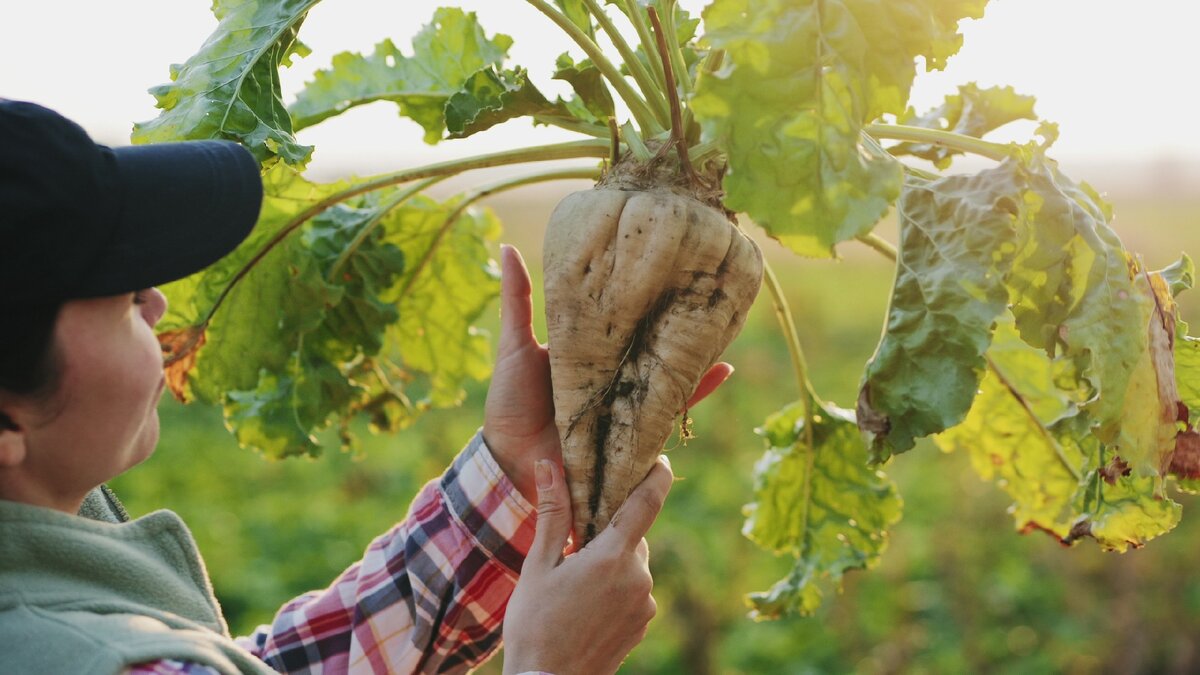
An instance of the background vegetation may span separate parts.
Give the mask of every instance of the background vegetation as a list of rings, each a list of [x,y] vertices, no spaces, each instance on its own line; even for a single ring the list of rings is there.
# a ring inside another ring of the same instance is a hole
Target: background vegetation
[[[790,562],[762,552],[740,535],[742,505],[751,499],[752,468],[763,447],[751,430],[797,388],[765,293],[726,358],[738,368],[731,382],[693,413],[698,439],[671,452],[679,482],[650,538],[660,612],[645,643],[634,652],[623,673],[988,673],[1200,672],[1200,575],[1192,574],[1200,518],[1190,512],[1195,500],[1182,496],[1185,515],[1178,530],[1129,555],[1104,554],[1088,541],[1068,551],[1042,534],[1017,535],[1000,491],[975,477],[965,455],[944,455],[928,443],[888,465],[905,499],[905,513],[878,570],[849,577],[843,594],[825,603],[816,617],[757,624],[746,619],[742,596],[783,576]],[[237,447],[215,410],[162,402],[163,437],[157,455],[113,485],[136,516],[161,507],[178,511],[193,528],[233,631],[241,634],[270,619],[279,605],[300,592],[325,585],[356,558],[371,539],[402,517],[421,484],[438,475],[481,422],[486,382],[472,387],[463,409],[430,413],[416,427],[395,437],[369,437],[358,455],[329,451],[322,459],[269,462]],[[764,241],[791,299],[818,390],[841,405],[852,408],[863,364],[876,345],[892,275],[890,264],[869,251],[848,243],[841,263],[800,261]],[[1157,189],[1124,190],[1101,183],[1117,209],[1116,227],[1129,249],[1142,252],[1151,269],[1172,263],[1181,249],[1200,254],[1200,194],[1160,182]],[[555,195],[525,192],[493,203],[509,227],[505,239],[518,245],[535,268],[540,257],[540,234]],[[1200,292],[1181,297],[1184,317],[1200,325]],[[880,233],[894,241],[894,230],[885,226]],[[499,658],[484,670],[498,673]]]

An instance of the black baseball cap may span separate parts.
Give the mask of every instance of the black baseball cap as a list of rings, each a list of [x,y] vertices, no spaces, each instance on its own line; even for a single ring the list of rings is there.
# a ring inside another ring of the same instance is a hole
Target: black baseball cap
[[[95,143],[80,126],[53,111],[32,103],[0,99],[0,305],[22,305],[117,295],[159,285],[197,272],[228,254],[244,240],[257,221],[262,199],[262,185],[258,163],[246,148],[229,141],[190,141],[112,148]]]

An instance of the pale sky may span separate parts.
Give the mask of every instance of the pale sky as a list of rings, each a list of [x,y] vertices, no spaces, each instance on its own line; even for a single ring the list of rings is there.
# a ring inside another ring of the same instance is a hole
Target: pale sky
[[[1066,163],[1167,158],[1188,161],[1200,158],[1200,133],[1189,133],[1191,119],[1200,108],[1200,41],[1193,36],[1200,21],[1200,4],[1184,0],[993,0],[983,21],[964,22],[965,46],[946,71],[918,76],[913,103],[919,110],[930,107],[961,83],[975,81],[984,86],[1007,84],[1038,98],[1038,114],[1061,124],[1062,134],[1055,154]],[[82,124],[94,137],[114,145],[127,142],[131,123],[157,115],[147,88],[168,80],[168,64],[187,60],[216,25],[207,0],[0,0],[0,96],[35,101],[56,109]],[[289,102],[315,69],[326,66],[334,52],[370,49],[376,41],[389,36],[407,52],[410,38],[440,4],[477,11],[486,30],[515,36],[511,62],[526,66],[548,94],[560,91],[547,78],[555,56],[571,46],[537,11],[521,0],[463,0],[457,3],[422,0],[330,0],[314,8],[300,35],[314,53],[284,75],[284,99]],[[441,158],[573,138],[558,130],[532,129],[526,121],[510,123],[474,138],[433,149],[422,144],[417,126],[398,118],[389,104],[376,103],[305,131],[299,140],[317,146],[313,167],[323,171],[366,173],[387,170]],[[681,0],[684,6],[698,12],[706,1]],[[1032,131],[1026,125],[1016,130],[1017,137]]]

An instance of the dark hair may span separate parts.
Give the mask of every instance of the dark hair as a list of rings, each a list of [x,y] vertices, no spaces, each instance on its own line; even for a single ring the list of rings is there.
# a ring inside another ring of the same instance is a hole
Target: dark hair
[[[58,379],[58,365],[53,347],[53,331],[63,303],[53,302],[26,306],[6,307],[0,310],[0,391],[23,396],[34,396],[43,395],[52,390]],[[0,429],[14,429],[16,424],[0,411]]]

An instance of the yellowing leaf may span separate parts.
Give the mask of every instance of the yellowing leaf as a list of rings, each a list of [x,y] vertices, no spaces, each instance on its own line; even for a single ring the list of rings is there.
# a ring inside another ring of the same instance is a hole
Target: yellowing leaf
[[[1069,544],[1090,536],[1106,549],[1122,551],[1139,545],[1172,529],[1179,521],[1181,506],[1162,495],[1160,478],[1134,475],[1116,453],[1094,436],[1094,425],[1083,406],[1087,392],[1070,390],[1069,385],[1076,382],[1074,361],[1063,356],[1053,360],[1022,343],[1007,322],[998,328],[989,357],[991,363],[980,392],[964,423],[934,438],[944,450],[964,449],[971,453],[973,467],[986,480],[993,480],[1015,500],[1011,510],[1020,531],[1042,530]]]
[[[901,501],[894,484],[881,472],[867,466],[867,451],[857,430],[852,412],[829,406],[816,408],[811,433],[811,446],[802,402],[794,403],[768,418],[759,433],[767,440],[768,450],[756,466],[755,502],[746,507],[745,535],[766,549],[795,556],[797,563],[790,574],[767,591],[749,596],[756,619],[775,618],[791,612],[807,615],[818,609],[825,587],[839,588],[846,570],[873,568],[886,547],[889,528],[901,519]]]
[[[1059,382],[1071,377],[1072,365],[1062,360],[1052,363],[1044,354],[1022,343],[1008,320],[998,326],[988,358],[988,369],[969,413],[961,424],[935,437],[935,441],[944,451],[967,450],[976,471],[983,479],[997,482],[1014,500],[1011,511],[1019,529],[1048,531],[1060,539],[1067,536],[1075,519],[1069,507],[1082,476],[1083,454],[1078,440],[1056,424],[1075,415],[1082,397],[1060,389]]]

